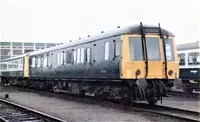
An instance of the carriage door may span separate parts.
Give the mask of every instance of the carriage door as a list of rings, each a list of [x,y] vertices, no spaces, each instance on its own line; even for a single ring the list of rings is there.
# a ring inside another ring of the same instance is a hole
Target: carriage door
[[[146,38],[147,55],[148,57],[148,73],[147,78],[163,78],[164,75],[165,77],[165,69],[163,63],[163,53],[160,52],[164,49],[160,47],[162,47],[162,43],[159,42],[161,41],[159,37],[160,36],[147,35]]]
[[[24,77],[29,77],[29,56],[25,56],[24,60],[24,64],[21,65],[24,65]]]

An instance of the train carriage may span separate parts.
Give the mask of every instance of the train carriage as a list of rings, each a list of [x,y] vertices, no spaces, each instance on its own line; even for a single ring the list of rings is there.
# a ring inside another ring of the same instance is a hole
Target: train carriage
[[[192,93],[194,89],[195,90],[199,90],[200,86],[200,52],[200,43],[198,42],[191,42],[193,43],[181,44],[177,45],[177,49],[179,60],[180,76],[179,76],[182,80],[183,84],[183,88],[185,92]]]
[[[24,56],[24,78],[26,78],[26,85],[33,86],[44,89],[52,89],[65,90],[71,94],[80,94],[82,95],[86,93],[94,94],[96,96],[118,99],[124,99],[130,101],[141,101],[146,100],[150,103],[153,104],[163,96],[169,89],[173,80],[178,78],[179,74],[179,67],[174,37],[172,33],[162,28],[154,26],[143,26],[142,23],[139,25],[130,26],[123,28],[118,28],[112,31],[104,32],[95,36],[88,36],[87,38],[81,39],[64,44],[39,51],[33,52]]]

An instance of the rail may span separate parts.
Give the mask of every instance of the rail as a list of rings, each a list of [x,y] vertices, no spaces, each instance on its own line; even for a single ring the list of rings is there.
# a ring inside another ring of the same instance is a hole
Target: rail
[[[24,106],[11,102],[4,99],[0,98],[0,121],[4,122],[8,122],[12,121],[16,122],[20,121],[21,122],[25,121],[46,122],[46,121],[51,122],[65,122],[65,121],[50,115],[34,110],[30,108],[28,108]]]

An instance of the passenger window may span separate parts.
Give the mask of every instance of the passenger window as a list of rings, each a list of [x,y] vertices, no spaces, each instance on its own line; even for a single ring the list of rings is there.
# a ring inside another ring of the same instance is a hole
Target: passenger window
[[[116,42],[115,43],[115,57],[119,56],[120,54],[120,42],[118,41]]]
[[[48,56],[48,61],[47,62],[49,67],[51,67],[52,66],[54,57],[53,58],[53,53],[50,53]]]
[[[77,63],[80,63],[80,49],[81,48],[77,49]]]
[[[37,58],[38,62],[37,67],[40,67],[41,65],[41,57],[39,57]]]
[[[62,50],[63,58],[62,64],[64,65],[66,62],[66,53],[67,52],[63,51]]]
[[[179,65],[185,65],[185,53],[180,53],[182,54],[178,54],[179,61]]]
[[[20,65],[19,60],[17,60],[17,69],[19,69]],[[32,66],[31,65],[31,67],[32,67]]]
[[[83,48],[81,48],[81,63],[85,62],[84,61],[84,59],[85,55],[84,57],[85,51],[85,49]]]
[[[66,63],[68,64],[72,63],[72,52],[71,51],[67,51],[66,54]],[[75,57],[76,57],[76,56],[75,55]]]
[[[11,63],[11,70],[13,67],[13,61],[9,62]]]
[[[35,57],[32,57],[32,67],[35,67]]]
[[[8,64],[6,63],[7,64],[3,64],[3,68],[6,70],[8,68]]]
[[[11,66],[11,63],[9,62],[8,67],[10,70]]]
[[[60,52],[60,61],[59,65],[62,65],[63,63],[63,52]]]
[[[77,61],[76,60],[77,54],[76,53],[76,49],[73,54],[74,60],[73,58],[74,62],[72,63],[76,63]]]
[[[50,66],[50,57],[48,53],[47,56],[47,66]]]
[[[87,48],[86,57],[87,55],[86,60],[88,63],[91,62],[91,48]]]
[[[106,42],[105,45],[104,50],[105,48],[104,53],[104,59],[107,60],[108,60],[109,56],[109,42]]]
[[[46,67],[47,65],[47,56],[44,56],[43,62],[43,66]]]
[[[191,52],[193,53],[188,53],[188,64],[192,65],[193,64],[200,64],[200,53],[198,52]]]
[[[35,58],[35,67],[37,67],[38,63],[38,58]]]
[[[60,62],[60,53],[57,53],[57,63],[59,66]]]

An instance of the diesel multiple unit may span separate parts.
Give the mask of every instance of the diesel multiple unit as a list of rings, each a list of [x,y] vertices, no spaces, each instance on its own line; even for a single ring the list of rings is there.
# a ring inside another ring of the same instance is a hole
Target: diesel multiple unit
[[[102,32],[95,36],[89,36],[86,38],[74,41],[54,47],[33,52],[4,60],[0,62],[1,68],[0,75],[2,83],[8,83],[14,85],[19,85],[25,87],[30,87],[42,89],[58,91],[59,90],[64,90],[71,94],[85,95],[86,94],[92,94],[98,97],[105,98],[109,98],[132,101],[147,101],[151,104],[155,104],[157,100],[161,99],[166,93],[172,85],[172,81],[179,77],[179,64],[175,44],[174,35],[170,32],[158,26],[143,26],[141,22],[140,25],[129,26],[124,28],[117,27],[117,29],[107,32]]]

